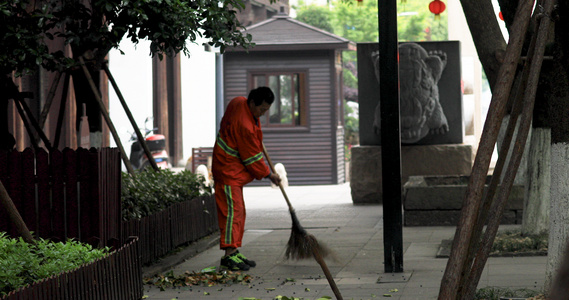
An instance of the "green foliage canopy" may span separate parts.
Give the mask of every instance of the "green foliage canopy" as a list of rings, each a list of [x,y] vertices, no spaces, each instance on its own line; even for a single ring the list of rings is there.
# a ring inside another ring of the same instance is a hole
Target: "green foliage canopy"
[[[357,43],[378,42],[378,0],[364,0],[359,4],[353,0],[334,0],[327,6],[312,4],[307,4],[301,1],[295,8],[297,13],[297,20],[330,32]],[[398,40],[403,41],[413,41],[446,40],[448,35],[447,22],[447,13],[443,12],[438,19],[428,10],[428,2],[416,0],[407,0],[406,3],[397,6],[398,22]],[[352,51],[346,51],[342,54],[345,67],[344,77],[345,90],[352,90],[357,89],[356,53]],[[328,23],[333,27],[330,31]],[[355,100],[348,96],[347,100]]]
[[[328,31],[357,43],[378,42],[378,0],[364,0],[359,4],[353,0],[334,0],[329,7],[301,2],[296,8],[297,20]],[[405,4],[397,5],[398,37],[399,41],[413,41],[446,40],[448,35],[447,22],[447,12],[443,12],[438,19],[428,10],[428,2],[417,0],[407,0]],[[332,24],[332,30],[328,29],[327,24]]]
[[[332,33],[333,30],[330,18],[331,12],[327,7],[313,4],[308,5],[302,7],[304,8],[300,10],[297,13],[296,19],[301,22],[314,26],[318,28]]]
[[[29,73],[41,66],[49,70],[59,69],[63,63],[66,68],[74,61],[65,60],[62,51],[49,49],[44,40],[62,38],[66,45],[70,45],[75,57],[88,53],[100,64],[112,48],[119,48],[120,41],[125,37],[130,39],[135,44],[144,39],[151,41],[150,54],[161,56],[182,52],[186,55],[190,55],[187,43],[194,43],[201,37],[206,39],[211,46],[218,47],[222,53],[229,46],[249,48],[253,46],[250,35],[244,35],[240,30],[242,26],[236,17],[236,10],[244,8],[243,0],[126,0],[87,0],[83,1],[53,0],[38,1],[26,0],[8,0],[0,2],[0,41],[3,47],[0,51],[0,69],[5,75],[16,69],[19,73]]]
[[[44,40],[44,33],[48,31],[51,27],[48,20],[53,16],[49,14],[47,6],[33,7],[28,6],[29,0],[6,0],[0,2],[0,45],[0,74],[7,74],[16,71],[17,75],[25,74],[34,70],[44,62],[50,62],[54,61],[54,57],[50,52]]]

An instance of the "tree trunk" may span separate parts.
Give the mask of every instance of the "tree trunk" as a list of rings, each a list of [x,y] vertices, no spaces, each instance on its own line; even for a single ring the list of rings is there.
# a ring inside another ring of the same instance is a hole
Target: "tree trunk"
[[[460,0],[461,4],[480,60],[492,91],[497,80],[498,73],[506,48],[506,44],[496,17],[493,8],[491,0]],[[516,8],[512,9],[512,16]]]
[[[526,144],[520,165],[517,173],[515,179],[514,184],[519,185],[525,185],[527,177],[527,160],[530,144],[529,142],[526,142]],[[497,144],[498,155],[503,155],[499,152],[501,148],[503,139],[506,133],[506,131],[510,119],[510,115],[506,115],[503,120],[498,137]],[[519,117],[512,140],[516,139],[520,125],[520,120]],[[510,161],[511,154],[513,150],[513,147],[510,147],[506,161]],[[528,136],[528,141],[531,141],[531,130]]]
[[[22,237],[25,242],[29,243],[33,243],[35,242],[28,228],[24,222],[16,207],[11,199],[8,194],[2,182],[0,182],[0,202],[1,206],[7,213],[11,222],[14,226],[19,235]]]
[[[547,46],[545,55],[554,58],[543,63],[540,86],[538,90],[534,113],[533,124],[535,128],[551,128],[551,181],[550,208],[551,208],[547,275],[545,288],[548,289],[552,276],[560,262],[569,233],[569,218],[565,217],[569,211],[569,155],[569,98],[569,29],[569,1],[557,1],[555,13],[545,16],[541,16],[539,5],[534,13],[540,17],[550,17],[554,21],[555,29],[550,35],[551,41]],[[494,92],[497,71],[501,63],[500,58],[501,49],[498,28],[490,0],[460,0],[481,62],[487,75],[491,87]],[[543,173],[546,166],[536,165],[535,161],[531,159],[530,174],[531,180],[539,180],[528,184],[530,190],[532,184],[546,184],[547,176]],[[518,0],[499,0],[507,27],[512,23],[514,7],[523,2]],[[537,198],[528,200],[528,206],[533,201],[542,201]],[[542,139],[541,132],[536,131],[537,139]]]
[[[551,128],[551,165],[550,226],[545,289],[549,288],[553,276],[557,273],[557,269],[561,261],[569,235],[569,184],[569,127],[569,38],[567,33],[569,29],[569,3],[565,1],[558,1],[556,15],[555,30],[551,46],[551,54],[553,59],[548,63],[549,76],[543,78],[543,93],[545,101],[542,107],[541,120]]]
[[[569,212],[569,185],[566,183],[569,182],[569,169],[568,165],[569,153],[569,144],[565,143],[555,143],[551,145],[551,184],[550,225],[548,252],[548,258],[546,272],[545,288],[548,289],[557,270],[562,260],[565,248],[569,235],[569,218],[567,212]]]
[[[527,164],[527,179],[525,188],[524,207],[523,213],[522,232],[523,235],[535,235],[549,231],[549,207],[550,203],[551,171],[551,130],[548,128],[533,128]]]

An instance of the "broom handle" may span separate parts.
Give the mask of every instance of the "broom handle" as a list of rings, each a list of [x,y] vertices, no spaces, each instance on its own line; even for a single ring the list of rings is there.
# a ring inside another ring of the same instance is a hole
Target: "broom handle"
[[[313,255],[315,259],[322,268],[329,283],[335,295],[338,300],[343,300],[343,298],[339,291],[333,278],[321,254],[317,249],[313,249]],[[274,173],[276,173],[274,166],[266,149],[266,148],[263,142],[263,152],[267,160],[271,170]],[[289,208],[289,211],[294,212],[294,210],[282,185],[279,181],[279,187],[286,201]]]
[[[343,300],[343,298],[335,282],[331,273],[328,268],[326,263],[319,251],[318,252],[318,247],[314,247],[313,250],[313,255],[315,259],[321,267],[331,287],[333,292],[338,300]]]
[[[281,182],[279,182],[279,187],[286,201],[289,208],[289,211],[293,212],[294,210],[287,195]],[[262,144],[263,148],[263,152],[269,164],[272,173],[276,173],[274,166],[272,162],[264,144],[263,142]]]

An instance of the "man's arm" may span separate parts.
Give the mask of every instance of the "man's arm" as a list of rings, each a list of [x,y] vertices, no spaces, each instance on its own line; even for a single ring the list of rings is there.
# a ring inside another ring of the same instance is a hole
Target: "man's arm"
[[[246,167],[247,170],[255,179],[260,180],[271,175],[269,167],[267,166],[263,157],[262,146],[262,141],[260,141],[254,133],[248,131],[244,131],[238,138],[239,149],[239,153],[241,160]]]

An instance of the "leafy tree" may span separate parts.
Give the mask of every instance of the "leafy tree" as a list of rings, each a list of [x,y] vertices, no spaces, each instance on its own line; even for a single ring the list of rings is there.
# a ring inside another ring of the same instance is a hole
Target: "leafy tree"
[[[297,13],[296,19],[301,22],[308,24],[323,30],[333,33],[333,30],[331,22],[331,12],[328,7],[311,4],[312,5],[303,6],[303,9],[299,10]]]
[[[329,31],[357,43],[372,42],[378,42],[378,0],[364,0],[358,5],[356,1],[344,0],[335,0],[328,6],[307,5],[302,1],[297,8],[297,20],[319,28],[324,29],[327,24],[331,24],[333,29]],[[440,15],[440,20],[436,20],[434,16],[429,10],[426,1],[408,0],[405,5],[398,5],[398,35],[400,41],[446,40],[448,35],[446,26],[447,18],[445,13]],[[344,63],[343,80],[344,100],[358,102],[358,97],[357,91],[358,87],[357,74],[357,54],[353,51],[343,51],[343,65]],[[349,114],[350,108],[346,105],[345,113],[346,131],[345,138],[347,143],[353,144],[359,142],[354,137],[358,130],[356,117]]]
[[[567,160],[567,145],[569,141],[569,81],[569,39],[567,33],[569,26],[569,4],[565,1],[558,1],[553,14],[544,16],[541,10],[544,2],[539,0],[526,33],[522,55],[526,56],[531,38],[536,34],[536,20],[543,17],[547,17],[554,21],[549,31],[550,38],[545,54],[548,58],[542,65],[535,102],[532,125],[535,133],[535,129],[550,132],[550,143],[547,147],[551,153],[551,162],[555,159],[557,163],[551,163],[551,174],[567,174],[569,167]],[[498,72],[501,66],[507,44],[501,32],[491,1],[487,0],[461,0],[462,7],[480,60],[492,91],[498,83]],[[568,230],[566,222],[561,221],[566,217],[569,203],[564,196],[567,192],[567,185],[563,176],[551,176],[551,203],[548,207],[556,207],[551,213],[551,218],[555,212],[559,218],[551,222],[548,252],[548,264],[545,287],[548,289],[552,274],[557,271],[549,266],[558,266],[565,248],[567,237],[564,233]],[[510,32],[518,4],[525,2],[514,0],[499,0],[500,10],[503,14],[506,27]],[[530,162],[527,167],[537,173],[544,172],[545,167],[549,162]],[[539,178],[547,175],[542,173],[531,180],[539,183]],[[510,98],[514,96],[518,89],[514,85]],[[444,281],[440,287],[449,286],[448,282]],[[530,201],[541,201],[541,199],[526,199]],[[549,186],[549,182],[544,182],[543,186]],[[532,183],[530,190],[536,188]],[[516,79],[520,78],[520,69]],[[530,145],[530,154],[534,145]]]
[[[345,38],[357,43],[364,42],[374,42],[378,41],[377,0],[364,0],[360,4],[356,4],[356,1],[334,1],[332,7],[333,17],[332,21],[334,28],[334,33]]]
[[[358,117],[359,113],[357,109],[358,108],[354,108],[347,103],[349,101],[344,101],[345,121],[345,126],[344,124],[345,132],[345,145],[359,145],[359,119]]]
[[[225,1],[205,0],[198,1],[184,0],[86,0],[82,1],[58,0],[33,1],[29,0],[7,0],[0,3],[0,41],[4,42],[0,55],[0,65],[3,74],[10,74],[14,69],[21,73],[34,71],[41,67],[51,70],[66,68],[71,64],[79,64],[74,60],[68,60],[64,66],[53,58],[62,57],[61,52],[51,53],[44,43],[44,39],[60,40],[71,48],[73,58],[85,57],[89,71],[97,86],[100,71],[110,49],[118,48],[122,38],[128,38],[135,44],[145,39],[150,41],[150,55],[155,56],[173,55],[182,52],[189,56],[188,42],[194,42],[200,37],[207,39],[212,46],[219,47],[222,53],[228,46],[252,47],[251,36],[241,33],[242,27],[236,16],[236,10],[244,7],[243,0],[229,0]],[[87,114],[89,118],[90,131],[101,131],[101,120],[99,108],[85,76],[79,67],[73,73],[76,99],[87,104]],[[9,76],[4,75],[4,79],[0,86],[3,90],[14,89],[14,85]],[[14,97],[9,95],[1,99],[0,114],[6,116],[6,100]],[[7,133],[7,125],[0,127],[0,136]]]
[[[50,61],[53,57],[49,52],[48,48],[44,41],[44,33],[50,29],[50,25],[46,22],[50,16],[46,6],[28,8],[28,1],[22,0],[8,0],[0,3],[0,42],[2,46],[0,49],[0,74],[8,74],[15,70],[17,75],[27,74],[33,72],[45,61]]]
[[[397,7],[398,19],[398,40],[407,42],[418,41],[442,41],[448,39],[447,13],[443,12],[438,18],[431,13],[428,8],[429,1],[408,0],[406,3]]]

